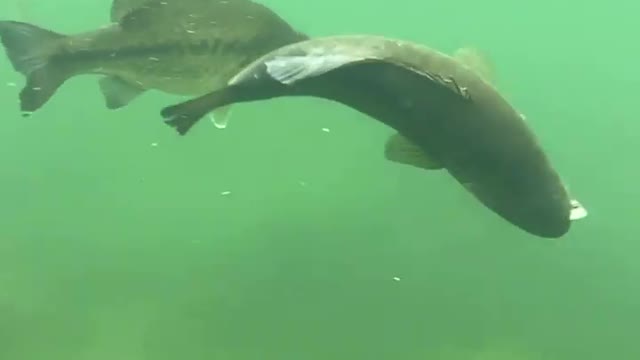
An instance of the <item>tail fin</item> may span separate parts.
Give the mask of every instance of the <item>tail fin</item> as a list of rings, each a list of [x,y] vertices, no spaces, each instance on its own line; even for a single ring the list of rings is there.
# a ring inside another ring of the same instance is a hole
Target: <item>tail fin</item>
[[[161,115],[165,118],[165,122],[176,130],[180,135],[184,135],[200,120],[209,113],[232,103],[230,95],[230,88],[226,87],[209,93],[191,100],[186,101],[172,106],[166,107],[161,111]]]
[[[6,50],[7,55],[15,70],[23,74],[26,78],[26,84],[20,93],[21,109],[26,115],[37,110],[50,99],[55,92],[66,80],[70,76],[56,68],[50,63],[50,56],[55,44],[66,37],[63,35],[25,23],[13,21],[0,21],[0,41]]]

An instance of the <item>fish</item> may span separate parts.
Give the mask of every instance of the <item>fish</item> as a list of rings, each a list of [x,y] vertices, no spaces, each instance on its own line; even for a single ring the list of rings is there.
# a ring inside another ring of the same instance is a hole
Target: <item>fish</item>
[[[123,108],[149,89],[182,96],[198,96],[223,86],[243,67],[260,56],[287,44],[307,39],[307,35],[299,32],[269,8],[250,0],[115,0],[112,4],[110,17],[111,23],[98,29],[71,35],[65,35],[24,22],[12,21],[0,21],[0,40],[14,69],[25,76],[26,82],[20,93],[20,111],[27,117],[41,108],[68,79],[78,75],[100,75],[99,86],[107,108],[113,110]],[[214,125],[224,129],[228,121],[230,106],[213,112]]]
[[[281,47],[257,59],[234,76],[226,86],[204,95],[163,108],[160,115],[178,134],[185,135],[206,114],[222,106],[286,97],[315,97],[350,107],[394,129],[385,144],[384,152],[387,159],[428,171],[446,171],[485,207],[519,229],[540,238],[560,238],[568,232],[573,222],[588,215],[586,208],[572,196],[522,114],[514,108],[485,75],[463,60],[418,43],[371,34],[317,37]]]

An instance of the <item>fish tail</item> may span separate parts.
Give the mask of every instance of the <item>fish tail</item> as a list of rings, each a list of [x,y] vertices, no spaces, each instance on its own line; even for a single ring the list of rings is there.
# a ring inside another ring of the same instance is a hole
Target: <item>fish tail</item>
[[[51,58],[54,53],[57,44],[67,37],[66,36],[27,23],[12,21],[0,21],[0,40],[14,69],[26,77],[26,83],[20,94],[21,109],[25,116],[35,111],[47,102],[59,87],[70,77],[69,73],[52,63]]]
[[[209,113],[232,103],[233,101],[231,94],[233,87],[227,87],[206,94],[202,96],[162,109],[161,114],[167,124],[175,129],[180,135],[184,135],[200,120]]]

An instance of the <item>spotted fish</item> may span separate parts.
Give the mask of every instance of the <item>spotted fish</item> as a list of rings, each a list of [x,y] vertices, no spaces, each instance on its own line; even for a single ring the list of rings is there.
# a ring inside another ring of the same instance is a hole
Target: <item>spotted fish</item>
[[[243,67],[260,56],[283,45],[306,39],[307,36],[295,30],[284,20],[267,7],[250,0],[114,0],[111,13],[112,24],[96,30],[72,35],[64,35],[23,22],[0,21],[0,39],[14,68],[26,77],[26,83],[20,94],[20,107],[25,116],[41,108],[66,80],[77,75],[94,74],[103,76],[99,83],[108,109],[122,108],[147,90],[153,89],[173,94],[189,96],[201,95],[225,85],[229,79]],[[218,127],[225,127],[228,119],[229,107],[216,110],[214,121]]]

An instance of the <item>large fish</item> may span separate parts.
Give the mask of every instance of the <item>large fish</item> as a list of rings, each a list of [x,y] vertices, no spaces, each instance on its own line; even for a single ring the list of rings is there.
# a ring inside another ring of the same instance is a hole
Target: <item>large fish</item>
[[[106,75],[99,83],[109,109],[122,108],[149,88],[173,94],[195,96],[203,94],[222,86],[243,67],[260,56],[281,46],[305,39],[305,35],[296,31],[285,21],[268,8],[250,0],[114,0],[111,13],[112,24],[101,29],[68,36],[49,31],[26,23],[11,21],[0,21],[0,38],[15,69],[26,76],[26,84],[20,94],[21,110],[27,115],[43,106],[64,82],[75,75],[88,74]],[[228,107],[218,110],[214,117],[217,127],[227,126]]]
[[[184,135],[202,117],[214,109],[231,104],[287,96],[312,96],[328,99],[347,105],[384,123],[398,131],[388,139],[385,152],[388,159],[426,169],[445,169],[483,204],[509,222],[534,235],[556,239],[568,233],[571,221],[587,216],[586,210],[570,196],[563,182],[519,112],[515,110],[486,78],[487,68],[484,76],[460,60],[424,46],[405,41],[365,35],[318,38],[286,46],[274,51],[255,61],[232,78],[227,86],[195,99],[163,109],[162,114],[168,123]]]

